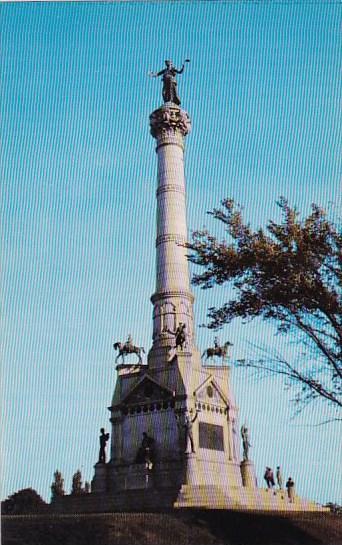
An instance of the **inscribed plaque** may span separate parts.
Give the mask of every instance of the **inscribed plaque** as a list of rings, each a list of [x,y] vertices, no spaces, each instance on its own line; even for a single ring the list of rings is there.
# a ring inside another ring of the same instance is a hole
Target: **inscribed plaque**
[[[199,422],[199,447],[202,448],[214,450],[224,451],[223,428],[222,426]]]

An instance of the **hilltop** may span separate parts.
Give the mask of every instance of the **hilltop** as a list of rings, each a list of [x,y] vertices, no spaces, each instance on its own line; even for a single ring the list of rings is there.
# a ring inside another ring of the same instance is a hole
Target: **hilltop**
[[[222,510],[180,510],[167,513],[117,513],[77,515],[52,515],[2,516],[2,545],[342,545],[342,517],[331,513],[316,513],[283,515],[266,513],[226,511]]]

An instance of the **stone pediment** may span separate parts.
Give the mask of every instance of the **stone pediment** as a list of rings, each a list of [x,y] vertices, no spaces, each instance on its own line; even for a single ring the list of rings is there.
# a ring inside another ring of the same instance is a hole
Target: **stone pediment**
[[[211,374],[202,384],[198,386],[194,392],[194,394],[197,400],[203,403],[207,403],[216,405],[227,406],[229,405],[229,401],[226,395],[224,394]]]
[[[121,404],[129,405],[134,404],[138,404],[145,403],[150,401],[163,400],[169,399],[174,396],[174,392],[164,386],[161,385],[151,377],[149,375],[145,375],[125,396],[121,401]]]

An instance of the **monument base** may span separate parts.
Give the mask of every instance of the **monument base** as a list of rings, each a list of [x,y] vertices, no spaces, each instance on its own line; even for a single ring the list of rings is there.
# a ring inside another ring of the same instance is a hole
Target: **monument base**
[[[242,481],[244,487],[249,488],[256,488],[257,486],[257,482],[254,464],[249,460],[243,460],[240,465]]]
[[[107,477],[107,473],[108,465],[99,461],[94,467],[95,473],[91,485],[92,492],[104,494],[108,491],[107,483],[108,481]]]
[[[276,491],[254,488],[254,489],[243,487],[227,488],[216,486],[183,484],[180,488],[177,486],[160,488],[150,481],[146,481],[146,489],[128,489],[116,494],[108,494],[92,493],[79,496],[68,495],[57,498],[51,505],[55,513],[90,513],[119,512],[165,512],[180,509],[210,509],[291,513],[302,512],[329,512],[329,509],[297,496],[292,504],[284,490]]]
[[[298,497],[295,498],[294,502],[290,502],[286,492],[282,491],[276,491],[254,488],[247,488],[231,487],[227,488],[216,486],[199,486],[183,485],[174,506],[176,508],[222,509],[237,510],[244,510],[278,512],[327,512],[329,508],[325,508],[311,501]]]
[[[197,483],[198,475],[197,465],[196,460],[196,454],[194,453],[186,453],[185,465],[185,469],[184,482],[188,485],[192,485]]]
[[[277,512],[321,512],[330,510],[297,496],[291,503],[285,490],[257,489],[253,462],[245,461],[240,464],[231,463],[222,464],[213,471],[201,471],[206,468],[198,454],[193,452],[183,454],[183,459],[158,462],[151,470],[143,463],[126,464],[96,463],[91,493],[78,496],[72,495],[56,498],[52,504],[54,511],[61,513],[113,512],[162,512],[184,508],[242,510]]]

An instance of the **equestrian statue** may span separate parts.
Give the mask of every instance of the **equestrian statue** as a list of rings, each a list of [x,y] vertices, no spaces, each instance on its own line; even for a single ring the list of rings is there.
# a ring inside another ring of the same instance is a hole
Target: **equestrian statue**
[[[234,345],[228,341],[222,346],[220,346],[218,337],[215,337],[214,342],[214,347],[210,347],[205,350],[202,355],[201,358],[205,358],[203,357],[206,356],[206,360],[209,358],[213,359],[214,355],[222,358],[222,362],[227,356],[228,352],[230,346]]]
[[[120,356],[122,359],[123,364],[125,360],[125,355],[132,354],[136,354],[138,358],[138,363],[142,365],[142,359],[141,354],[146,352],[145,351],[143,347],[139,347],[134,345],[133,342],[131,335],[129,335],[127,340],[125,343],[117,342],[113,344],[114,351],[115,350],[119,350],[119,354],[117,356],[115,360],[116,364]]]

